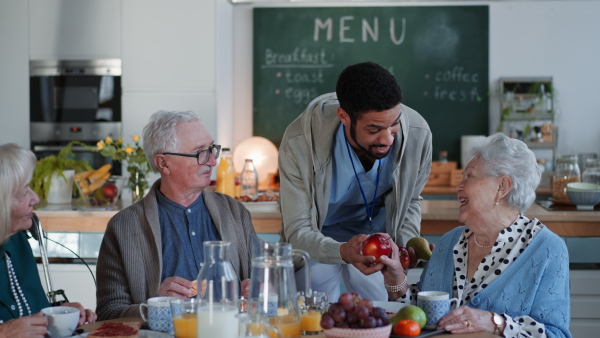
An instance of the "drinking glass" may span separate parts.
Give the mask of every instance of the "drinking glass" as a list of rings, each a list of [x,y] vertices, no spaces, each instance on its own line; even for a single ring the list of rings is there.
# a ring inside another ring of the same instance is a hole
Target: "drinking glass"
[[[242,338],[252,337],[261,338],[276,338],[281,337],[281,332],[279,328],[275,326],[269,325],[269,320],[267,316],[263,314],[255,314],[241,313],[236,316],[240,323],[239,330],[239,337]]]
[[[320,324],[322,314],[327,311],[328,303],[328,296],[327,292],[319,291],[313,291],[311,295],[307,296],[303,290],[298,293],[298,303],[301,313],[301,317],[302,335],[313,335],[318,334],[323,331],[323,329]]]
[[[171,311],[175,334],[175,338],[197,338],[197,311],[200,300],[193,298],[181,299],[171,300],[170,303]]]

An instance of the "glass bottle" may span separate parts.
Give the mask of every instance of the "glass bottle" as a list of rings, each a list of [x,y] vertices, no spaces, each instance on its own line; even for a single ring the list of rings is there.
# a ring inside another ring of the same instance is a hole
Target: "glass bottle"
[[[580,170],[578,164],[578,155],[564,155],[557,158],[556,162],[556,167],[554,171],[552,187],[553,187],[553,197],[558,200],[563,201],[568,201],[566,189],[567,184],[571,182],[580,182]]]
[[[448,161],[448,152],[446,151],[440,151],[439,154],[439,162],[442,163],[447,163]]]
[[[236,316],[238,312],[239,279],[230,261],[230,257],[231,243],[226,241],[207,241],[203,243],[204,262],[197,279],[198,285],[198,293],[197,297],[200,301],[197,313],[198,327],[202,329],[202,336],[211,337],[238,338],[238,320]]]
[[[232,197],[235,197],[235,172],[231,153],[230,148],[222,148],[222,154],[220,158],[220,162],[217,168],[217,182],[216,191],[220,193],[226,194]]]
[[[600,159],[587,159],[584,170],[582,176],[582,182],[592,183],[600,185]]]
[[[241,175],[241,183],[242,187],[241,196],[248,196],[253,200],[258,197],[258,174],[256,170],[252,159],[246,159]]]

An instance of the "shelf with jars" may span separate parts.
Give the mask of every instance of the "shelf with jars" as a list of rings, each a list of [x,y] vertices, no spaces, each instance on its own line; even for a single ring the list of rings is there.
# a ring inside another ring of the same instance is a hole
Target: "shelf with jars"
[[[555,94],[552,77],[501,77],[500,81],[500,104],[501,112],[498,130],[510,136],[524,141],[531,150],[544,149],[550,151],[551,155],[542,156],[545,160],[554,162],[556,155],[557,136],[556,131],[556,116],[554,100]]]

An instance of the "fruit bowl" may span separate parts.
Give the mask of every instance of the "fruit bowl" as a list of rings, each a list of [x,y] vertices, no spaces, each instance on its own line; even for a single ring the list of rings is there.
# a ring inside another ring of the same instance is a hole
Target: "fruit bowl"
[[[111,176],[107,179],[97,178],[86,179],[82,181],[80,180],[75,180],[76,185],[80,195],[80,199],[77,204],[80,206],[99,207],[114,207],[119,199],[124,186],[127,180],[127,177],[117,176]]]
[[[373,328],[338,328],[336,327],[329,329],[324,330],[325,336],[328,338],[389,338],[392,330],[392,324],[390,324],[385,326]]]
[[[600,185],[589,183],[576,182],[572,182],[567,184],[567,192],[569,199],[572,203],[576,205],[577,210],[593,210],[595,205],[600,202]]]

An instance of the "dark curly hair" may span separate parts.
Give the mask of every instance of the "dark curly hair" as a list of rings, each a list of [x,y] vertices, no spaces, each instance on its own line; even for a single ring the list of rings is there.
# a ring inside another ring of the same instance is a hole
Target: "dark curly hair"
[[[363,62],[346,67],[339,76],[336,86],[336,92],[341,108],[345,110],[353,121],[359,119],[363,113],[370,111],[382,111],[390,109],[398,105],[402,100],[402,92],[394,76],[387,70],[378,64],[371,62]]]

